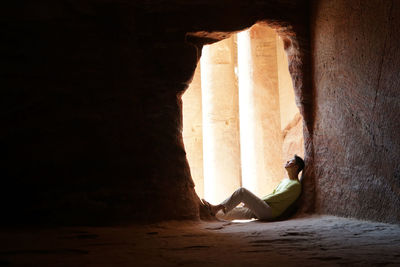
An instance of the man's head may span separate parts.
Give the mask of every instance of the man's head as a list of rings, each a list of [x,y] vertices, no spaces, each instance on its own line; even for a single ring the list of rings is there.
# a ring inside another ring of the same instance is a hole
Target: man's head
[[[293,171],[295,170],[297,174],[304,169],[305,164],[302,158],[298,156],[295,153],[294,157],[287,161],[285,165],[285,169],[288,171]]]

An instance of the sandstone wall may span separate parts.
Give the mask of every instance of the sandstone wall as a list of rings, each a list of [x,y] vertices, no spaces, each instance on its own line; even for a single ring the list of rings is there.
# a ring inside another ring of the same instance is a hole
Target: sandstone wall
[[[285,128],[282,133],[283,135],[283,145],[282,149],[283,155],[283,159],[282,157],[284,163],[289,159],[295,154],[303,158],[304,156],[304,148],[303,127],[302,118],[299,112],[294,116],[291,122],[287,124]]]
[[[35,3],[23,3],[16,1],[0,10],[2,19],[1,34],[3,39],[1,52],[1,121],[0,148],[5,159],[0,162],[1,174],[0,205],[3,215],[2,223],[102,224],[129,221],[177,218],[198,218],[197,198],[195,194],[186,159],[181,136],[181,103],[180,94],[193,74],[198,58],[196,47],[184,42],[184,33],[161,21],[168,20],[160,15],[160,6],[147,6],[134,3],[107,1],[42,1]]]
[[[400,2],[373,0],[360,1],[338,0],[314,0],[312,24],[312,50],[313,78],[316,95],[315,100],[315,123],[313,132],[314,164],[316,187],[316,208],[317,212],[392,222],[400,222],[400,111],[400,78],[399,74],[400,64]]]

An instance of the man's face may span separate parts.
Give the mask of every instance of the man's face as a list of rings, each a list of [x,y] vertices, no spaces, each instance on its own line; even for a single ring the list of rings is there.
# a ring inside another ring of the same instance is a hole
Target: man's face
[[[297,168],[298,167],[297,164],[295,157],[294,157],[290,159],[286,162],[286,163],[284,167],[287,169],[293,168]]]

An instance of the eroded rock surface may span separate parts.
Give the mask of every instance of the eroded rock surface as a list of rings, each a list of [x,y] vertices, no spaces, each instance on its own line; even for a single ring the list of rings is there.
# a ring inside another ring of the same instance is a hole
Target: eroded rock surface
[[[328,216],[295,219],[283,222],[265,223],[258,222],[238,223],[217,222],[213,223],[169,222],[144,226],[132,225],[121,227],[75,227],[52,229],[18,230],[0,231],[0,263],[19,266],[36,264],[42,266],[173,266],[181,265],[200,266],[330,266],[398,266],[400,262],[400,227],[395,225],[354,220]]]
[[[283,133],[283,158],[284,162],[294,156],[292,154],[296,154],[302,158],[304,155],[304,148],[303,129],[302,118],[300,114],[301,113],[297,113],[289,124],[284,128]]]
[[[400,79],[398,72],[400,65],[400,1],[376,1],[370,0],[361,2],[336,0],[334,1],[316,1],[312,39],[313,51],[313,74],[316,94],[315,103],[315,124],[313,132],[314,164],[316,187],[316,210],[320,212],[393,222],[400,222],[400,140],[399,136],[400,128],[400,99],[399,95]]]

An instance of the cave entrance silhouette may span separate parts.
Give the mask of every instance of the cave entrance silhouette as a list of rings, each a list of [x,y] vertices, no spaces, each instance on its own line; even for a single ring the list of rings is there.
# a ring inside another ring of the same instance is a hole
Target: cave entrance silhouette
[[[251,28],[233,35],[226,39],[203,47],[202,55],[195,72],[192,82],[182,98],[183,104],[183,138],[192,176],[197,194],[213,203],[219,203],[239,187],[243,186],[260,196],[270,193],[285,175],[283,163],[295,153],[304,157],[303,131],[302,118],[296,105],[294,91],[283,40],[274,29],[262,24],[255,24]]]

